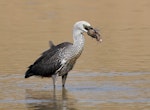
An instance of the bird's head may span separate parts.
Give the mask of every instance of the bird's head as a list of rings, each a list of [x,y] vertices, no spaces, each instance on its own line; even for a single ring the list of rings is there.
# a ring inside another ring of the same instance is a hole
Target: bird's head
[[[95,38],[97,41],[102,42],[102,39],[98,31],[96,31],[98,30],[94,28],[90,25],[91,24],[85,21],[78,21],[80,22],[76,22],[74,26],[74,29],[82,31],[80,32],[82,33],[86,32],[87,34],[93,38]]]

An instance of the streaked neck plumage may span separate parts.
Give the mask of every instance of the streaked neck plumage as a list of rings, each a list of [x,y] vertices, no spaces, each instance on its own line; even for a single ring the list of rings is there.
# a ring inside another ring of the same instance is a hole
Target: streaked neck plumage
[[[78,51],[82,51],[84,46],[85,38],[84,40],[83,32],[82,31],[78,29],[74,29],[73,32],[73,38],[74,42],[73,45]]]

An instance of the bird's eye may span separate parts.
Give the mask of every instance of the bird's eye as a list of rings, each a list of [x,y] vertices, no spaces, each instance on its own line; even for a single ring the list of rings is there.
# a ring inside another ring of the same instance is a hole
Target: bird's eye
[[[89,30],[88,26],[84,25],[82,26],[87,30]]]
[[[94,29],[90,26],[83,25],[86,30],[89,30]]]

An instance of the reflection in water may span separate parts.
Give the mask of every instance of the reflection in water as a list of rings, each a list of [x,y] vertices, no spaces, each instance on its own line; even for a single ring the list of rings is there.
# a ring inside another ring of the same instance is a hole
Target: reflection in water
[[[31,109],[38,110],[68,110],[66,109],[72,110],[76,110],[74,105],[76,101],[73,99],[69,99],[67,90],[64,88],[61,89],[63,90],[59,90],[55,89],[50,91],[46,90],[47,91],[41,90],[35,90],[27,89],[26,92],[27,95],[26,96],[27,107]]]
[[[148,110],[150,102],[150,77],[150,73],[112,73],[106,73],[82,72],[84,73],[79,72],[79,73],[70,74],[68,80],[67,87],[67,91],[66,89],[62,89],[61,84],[61,79],[62,78],[58,79],[58,84],[55,91],[52,85],[50,87],[50,83],[49,79],[32,78],[28,80],[23,80],[22,75],[0,75],[0,109],[5,110],[19,110],[76,110],[121,110],[132,110],[142,110],[143,107]]]
[[[79,108],[79,110],[145,110],[149,110],[150,106],[150,50],[149,52],[150,45],[149,40],[150,42],[150,0],[125,0],[86,0],[86,5],[84,0],[67,0],[63,1],[53,0],[30,0],[1,0],[0,5],[1,14],[0,19],[0,76],[0,109],[7,110],[26,110],[26,104],[29,110],[34,110],[32,109],[55,110],[64,109],[75,110]],[[99,28],[104,41],[100,46],[86,36],[85,50],[84,52],[78,61],[74,70],[74,74],[69,74],[70,76],[67,81],[68,90],[71,95],[65,90],[61,91],[59,87],[56,91],[50,90],[41,89],[49,84],[49,80],[36,78],[25,80],[23,78],[26,67],[38,57],[40,53],[48,48],[48,41],[51,40],[56,44],[66,41],[72,42],[71,32],[73,23],[79,20],[84,20],[88,21]],[[78,72],[83,71],[84,73]]]

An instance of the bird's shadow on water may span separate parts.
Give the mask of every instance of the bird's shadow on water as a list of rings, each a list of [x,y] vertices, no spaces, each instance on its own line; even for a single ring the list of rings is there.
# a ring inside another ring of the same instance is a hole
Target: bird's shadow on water
[[[68,95],[68,93],[67,89],[63,88],[62,87],[62,91],[61,89],[56,90],[58,89],[48,90],[39,90],[27,89],[26,92],[26,100],[27,108],[33,110],[68,110],[66,109],[73,110],[78,110],[75,107],[76,100],[70,95]]]

